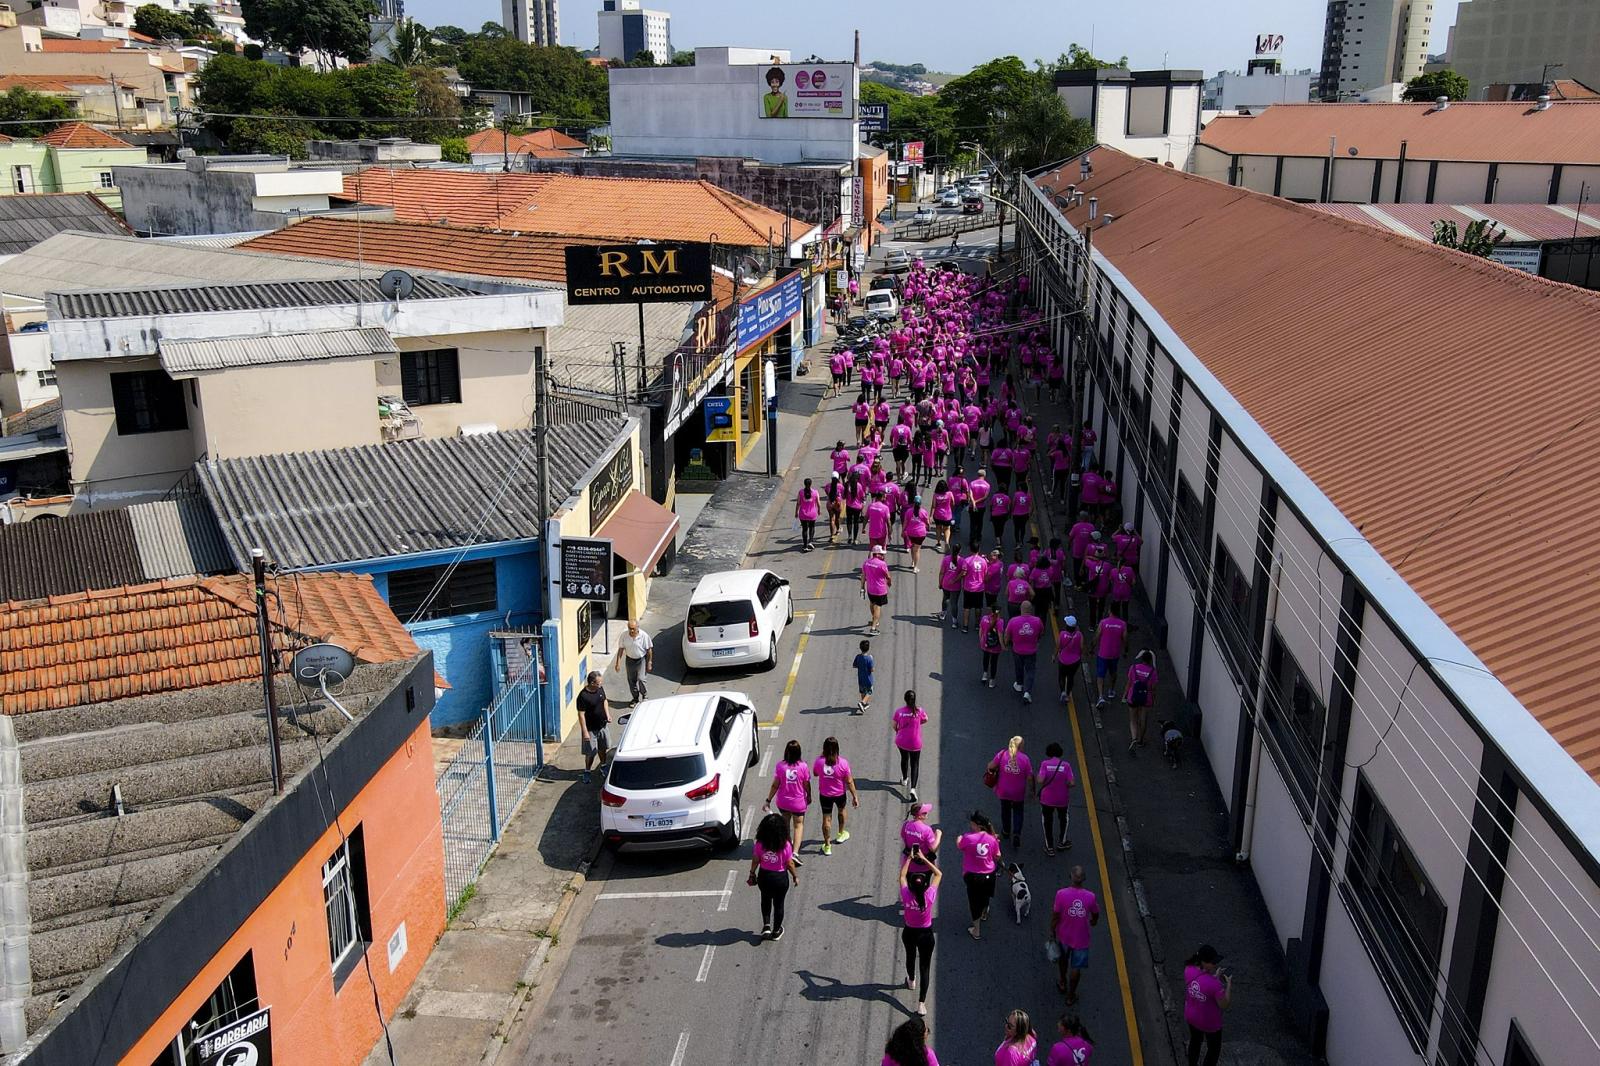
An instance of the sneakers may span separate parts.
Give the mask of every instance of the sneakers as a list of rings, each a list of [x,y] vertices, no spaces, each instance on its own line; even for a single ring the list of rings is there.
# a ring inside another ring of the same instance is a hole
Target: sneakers
[[[988,687],[992,689],[996,684],[995,680],[991,678],[988,682]]]
[[[1023,691],[1023,700],[1025,704],[1031,704],[1032,700],[1031,691]]]
[[[842,843],[850,839],[850,833],[845,830],[841,830],[835,838],[834,843]]]
[[[909,778],[901,777],[899,784],[901,789],[904,790],[909,787]]]
[[[772,930],[770,923],[766,923],[762,925],[761,934],[762,938],[768,938],[771,936]]]
[[[905,986],[908,990],[914,990],[916,987],[915,975],[908,975],[906,979]]]
[[[822,855],[829,856],[832,854],[832,845],[828,842],[824,842],[822,845],[820,850]]]
[[[990,679],[989,675],[985,672],[980,679],[980,683],[987,684],[989,683]]]
[[[1014,682],[1012,686],[1014,691],[1020,693],[1023,691],[1023,687],[1020,682]]]
[[[806,864],[799,858],[798,854],[795,854],[792,859],[793,862],[796,867],[802,867]]]
[[[777,927],[772,933],[770,938],[772,942],[776,942],[782,939],[784,934],[784,931],[782,927]]]
[[[586,784],[591,783],[591,773],[586,770],[582,774],[581,781]]]
[[[1073,846],[1071,838],[1068,836],[1063,836],[1058,843],[1058,850],[1070,850]]]
[[[863,701],[858,699],[855,707],[854,714],[859,715],[864,713],[866,705]]]
[[[1067,703],[1069,698],[1069,693],[1064,689],[1059,696],[1059,702],[1063,704]]]
[[[1047,843],[1045,846],[1044,850],[1047,857],[1055,855],[1056,849]]]
[[[927,1009],[924,1002],[919,1001],[915,1012],[920,1016],[926,1016],[927,1013]]]
[[[911,801],[915,802],[918,800],[918,792],[915,786],[909,789]]]
[[[1095,706],[1096,708],[1100,708],[1106,706],[1108,702],[1108,697],[1102,696],[1097,699]]]

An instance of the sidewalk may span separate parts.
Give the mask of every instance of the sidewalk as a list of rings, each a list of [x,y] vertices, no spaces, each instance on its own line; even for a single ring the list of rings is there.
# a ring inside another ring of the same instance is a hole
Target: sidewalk
[[[397,1063],[493,1064],[504,1046],[509,1027],[539,981],[543,965],[559,942],[569,911],[600,848],[596,787],[579,784],[583,761],[574,732],[560,746],[546,745],[547,765],[532,784],[467,901],[435,945],[418,978],[388,1026]],[[706,573],[738,568],[770,512],[774,524],[786,523],[787,510],[771,507],[785,479],[765,476],[765,447],[760,447],[748,463],[716,488],[684,539],[671,573],[654,579],[642,627],[653,635],[672,628],[681,619],[696,582]],[[809,433],[826,384],[815,374],[782,385],[779,394],[779,471],[787,470]],[[681,650],[675,641],[663,641],[657,645],[651,695],[670,696],[682,674]],[[605,669],[606,686],[614,705],[628,701],[621,675]],[[387,1066],[389,1054],[381,1038],[366,1060],[367,1066]],[[613,648],[624,623],[614,620],[608,646]],[[832,346],[831,329],[818,347]]]

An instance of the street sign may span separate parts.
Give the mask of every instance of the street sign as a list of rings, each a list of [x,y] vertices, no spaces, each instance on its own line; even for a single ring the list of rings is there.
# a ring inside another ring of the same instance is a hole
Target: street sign
[[[889,104],[866,104],[859,105],[861,131],[865,133],[887,133],[889,124]]]
[[[613,570],[613,546],[610,539],[563,537],[560,548],[560,591],[563,599],[586,601],[606,601],[610,599]]]
[[[628,244],[607,246],[572,245],[565,249],[567,300],[570,305],[648,303],[653,302],[701,302],[712,300],[710,248],[703,244]]]
[[[732,398],[724,396],[706,397],[704,402],[705,422],[705,435],[707,443],[724,442],[736,442],[737,435],[732,416]]]

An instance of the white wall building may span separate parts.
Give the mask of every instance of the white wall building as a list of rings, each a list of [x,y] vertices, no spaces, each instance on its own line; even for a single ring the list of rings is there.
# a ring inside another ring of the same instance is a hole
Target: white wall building
[[[851,63],[791,64],[788,51],[751,48],[710,47],[696,49],[694,66],[615,69],[610,72],[611,149],[618,156],[664,156],[668,157],[729,156],[749,158],[764,163],[788,163],[850,161],[859,157],[858,73]],[[791,102],[789,117],[766,117],[763,100],[769,91],[766,77],[776,66],[785,77],[784,87],[793,94],[802,72],[808,80],[818,69],[825,72],[828,93],[837,92],[841,110],[823,117],[793,114],[805,106],[801,97]]]
[[[1588,595],[1562,596],[1584,561],[1600,555],[1600,535],[1590,517],[1600,465],[1600,425],[1534,427],[1552,392],[1573,412],[1600,402],[1600,380],[1582,370],[1591,352],[1568,338],[1600,335],[1600,295],[1509,273],[1503,267],[1094,147],[1092,173],[1071,159],[1026,181],[1019,247],[1059,349],[1089,372],[1085,410],[1122,492],[1121,509],[1144,533],[1140,577],[1184,698],[1198,710],[1186,724],[1215,775],[1240,859],[1254,872],[1285,957],[1290,1005],[1316,1059],[1333,1065],[1584,1066],[1600,1058],[1600,748],[1588,695],[1600,675],[1600,619]],[[1534,524],[1567,564],[1551,568],[1505,566],[1505,545]],[[1550,645],[1509,637],[1528,624],[1551,636]],[[1528,516],[1523,502],[1545,496],[1560,503]],[[1475,412],[1464,420],[1441,415],[1459,401]],[[1491,381],[1495,403],[1477,402]]]
[[[1262,108],[1275,104],[1290,103],[1304,103],[1311,99],[1314,77],[1310,70],[1296,73],[1282,74],[1222,72],[1206,82],[1206,111],[1231,111]]]
[[[1573,79],[1592,86],[1600,84],[1600,5],[1590,0],[1464,0],[1457,9],[1456,21],[1449,34],[1447,56],[1449,67],[1468,78],[1473,99],[1482,99],[1482,90],[1492,83],[1540,83],[1555,77]]]
[[[1096,142],[1111,145],[1129,154],[1182,168],[1187,168],[1200,127],[1204,79],[1201,70],[1130,71],[1119,67],[1093,70],[1058,71],[1054,78],[1055,89],[1073,116],[1091,122]]]
[[[670,63],[672,56],[670,29],[670,16],[668,12],[644,9],[639,0],[602,0],[602,8],[598,15],[600,57],[617,62],[630,62],[642,51],[650,51],[658,64]]]
[[[1324,100],[1351,99],[1363,91],[1394,82],[1406,82],[1423,72],[1433,34],[1432,18],[1434,6],[1431,0],[1330,0],[1319,92]]]
[[[502,0],[502,23],[510,34],[523,42],[552,47],[560,43],[558,0]]]
[[[306,167],[293,165],[286,158],[265,156],[195,156],[179,164],[153,164],[113,168],[114,177],[122,191],[124,216],[136,233],[148,236],[172,236],[240,232],[275,229],[302,215],[326,213],[334,208],[329,197],[343,197],[343,171],[337,166]],[[359,151],[350,158],[360,160],[359,144],[353,146]]]

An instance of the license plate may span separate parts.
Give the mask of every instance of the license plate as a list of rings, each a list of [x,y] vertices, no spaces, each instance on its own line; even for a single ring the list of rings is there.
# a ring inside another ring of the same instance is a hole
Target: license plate
[[[734,648],[718,648],[712,650],[712,657],[724,657],[734,655],[738,649]]]
[[[652,818],[646,817],[643,823],[645,829],[659,829],[672,828],[676,823],[677,819],[672,817],[660,817]]]

